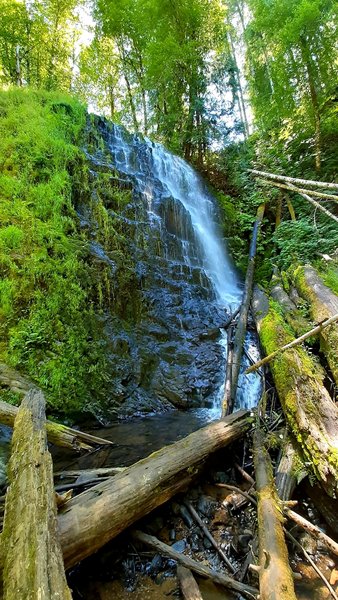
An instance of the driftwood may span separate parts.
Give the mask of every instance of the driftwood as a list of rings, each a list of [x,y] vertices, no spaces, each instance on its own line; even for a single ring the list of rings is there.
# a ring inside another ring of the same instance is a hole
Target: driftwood
[[[185,567],[178,565],[177,570],[177,577],[179,581],[182,593],[185,600],[203,600],[201,593],[195,579],[192,574],[190,570]]]
[[[227,445],[242,435],[250,428],[251,420],[248,411],[240,411],[223,420],[212,423],[169,446],[165,447],[127,468],[121,473],[81,494],[67,503],[65,512],[59,514],[59,528],[65,564],[68,568],[93,553],[137,520],[165,502],[179,491],[187,487],[203,462],[212,452]]]
[[[258,208],[252,236],[249,253],[249,259],[246,276],[243,297],[234,339],[233,346],[231,377],[231,388],[230,399],[227,388],[225,391],[223,402],[222,414],[230,414],[234,408],[237,391],[237,387],[240,370],[240,366],[247,325],[247,321],[252,293],[254,271],[257,241],[261,223],[264,215],[265,205],[263,204]]]
[[[338,321],[338,313],[328,319],[322,322],[312,329],[298,338],[293,340],[287,344],[279,348],[270,354],[249,367],[245,372],[247,374],[257,370],[259,368],[265,364],[269,362],[279,354],[300,344],[307,339],[312,336],[321,333],[323,329]]]
[[[260,599],[265,600],[297,600],[294,591],[292,572],[288,560],[288,554],[283,531],[283,523],[276,489],[273,481],[272,468],[270,458],[263,444],[263,438],[261,430],[257,428],[254,435],[254,458],[258,506],[259,563]]]
[[[257,597],[258,590],[251,586],[244,584],[233,579],[222,573],[217,572],[194,560],[176,551],[166,544],[162,542],[155,537],[139,531],[134,531],[132,535],[134,539],[144,544],[153,548],[159,553],[178,562],[180,564],[203,577],[208,578],[226,588],[239,592],[244,596],[252,599]]]
[[[64,425],[47,420],[46,425],[48,441],[58,446],[78,451],[89,451],[98,446],[107,445],[112,445],[113,442],[70,428]],[[18,408],[0,400],[0,423],[8,426],[13,427],[15,419],[18,413]],[[36,390],[37,392],[37,388],[30,388]]]
[[[37,390],[30,390],[23,400],[16,417],[12,441],[12,454],[9,462],[8,475],[10,484],[7,490],[3,532],[1,540],[3,563],[3,584],[5,600],[49,600],[70,599],[71,595],[67,586],[57,528],[57,515],[54,492],[52,459],[47,448],[47,440],[45,424],[45,402],[43,394]]]
[[[329,288],[325,285],[314,268],[308,265],[297,268],[294,274],[295,282],[299,294],[309,303],[311,317],[318,322],[332,317],[338,313],[338,296]],[[338,324],[333,324],[332,326],[320,332],[319,336],[322,350],[326,357],[333,376],[336,383],[338,386]]]
[[[324,375],[321,369],[314,360],[303,348],[297,346],[276,354],[270,365],[271,370],[282,407],[290,428],[301,447],[302,453],[310,463],[316,475],[329,495],[333,496],[337,493],[338,483],[338,461],[337,457],[338,443],[338,409],[332,400],[323,382]],[[271,307],[264,292],[256,288],[254,293],[253,304],[253,310],[260,339],[264,352],[268,355],[276,351],[282,345],[290,343],[293,339],[280,314]]]
[[[253,169],[248,169],[248,173],[249,172],[255,175],[262,176],[265,178],[273,180],[291,183],[291,184],[302,185],[309,187],[314,187],[330,189],[338,190],[338,184],[335,183],[321,182],[310,180],[306,180],[297,178],[293,178],[276,174],[269,173]]]

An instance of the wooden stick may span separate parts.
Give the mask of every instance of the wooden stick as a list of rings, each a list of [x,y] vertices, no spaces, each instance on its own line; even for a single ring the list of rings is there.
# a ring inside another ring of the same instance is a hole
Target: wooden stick
[[[255,175],[262,176],[266,178],[278,181],[286,182],[290,182],[292,184],[296,184],[303,185],[311,187],[317,187],[322,188],[333,189],[338,190],[338,184],[335,183],[321,182],[296,178],[293,178],[281,175],[269,173],[253,169],[248,169],[248,173],[249,172]]]
[[[134,531],[132,534],[132,538],[153,548],[159,553],[176,561],[192,571],[202,576],[212,580],[216,583],[222,585],[227,588],[237,591],[249,598],[257,598],[258,590],[255,588],[237,581],[224,574],[215,571],[188,557],[183,554],[176,551],[166,544],[162,542],[155,537],[144,533],[140,531]]]
[[[235,486],[227,484],[217,483],[216,486],[219,487],[233,491],[238,493],[248,500],[250,502],[257,506],[257,502],[255,498],[248,493]]]
[[[204,534],[213,546],[232,573],[233,573],[237,570],[235,568],[219,546],[210,532],[194,508],[189,501],[185,501],[185,504],[191,513],[193,517],[199,526],[202,530]]]
[[[303,517],[289,508],[284,506],[283,512],[298,525],[307,531],[317,539],[323,543],[330,552],[338,556],[338,543],[324,533],[320,528],[313,524]]]
[[[178,565],[177,570],[177,575],[180,585],[183,596],[186,600],[203,600],[201,593],[195,579],[192,574],[190,570],[185,567]]]
[[[299,549],[318,575],[322,580],[330,592],[334,600],[338,600],[338,598],[335,592],[330,584],[326,578],[309,555],[299,542],[293,537],[291,533],[285,530],[284,530],[286,535],[295,546]]]
[[[247,321],[252,293],[255,261],[257,242],[261,224],[264,215],[265,205],[263,204],[258,208],[250,245],[249,258],[245,281],[243,297],[238,322],[236,329],[233,346],[232,368],[231,377],[231,387],[230,402],[228,402],[228,391],[225,389],[222,405],[222,415],[229,414],[233,411],[237,393],[238,380],[240,371],[240,366],[247,325]]]
[[[236,468],[245,480],[249,482],[251,485],[255,485],[255,482],[253,478],[236,462],[235,461],[235,466]]]
[[[47,447],[45,408],[45,400],[41,391],[32,389],[25,396],[19,409],[15,421],[12,442],[12,453],[9,463],[9,478],[10,484],[7,490],[3,532],[1,540],[1,552],[4,559],[3,570],[4,600],[51,599],[72,599],[67,585],[57,527],[57,514],[54,491],[52,459]]]
[[[322,330],[338,320],[338,313],[327,319],[319,324],[311,330],[289,343],[283,346],[277,350],[262,359],[258,361],[253,365],[248,368],[245,372],[245,375],[257,370],[260,367],[269,362],[277,355],[300,344],[305,340],[313,335],[321,332]]]
[[[307,193],[313,196],[321,198],[321,199],[331,201],[338,202],[338,196],[333,195],[320,192],[314,190],[310,190],[301,188],[298,188],[299,192],[302,193]],[[289,185],[284,184],[270,181],[268,181],[262,178],[260,178],[262,182],[267,184],[271,186],[272,185],[276,187],[292,191],[294,190],[294,188],[289,186]]]

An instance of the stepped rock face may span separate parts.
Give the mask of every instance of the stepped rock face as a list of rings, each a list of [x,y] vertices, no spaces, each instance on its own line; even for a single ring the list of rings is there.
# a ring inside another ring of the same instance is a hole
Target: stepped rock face
[[[110,417],[165,410],[174,407],[183,408],[212,404],[218,394],[224,375],[224,350],[218,340],[201,340],[201,334],[221,325],[230,309],[241,298],[238,282],[218,231],[216,206],[200,178],[183,160],[175,157],[158,145],[128,132],[96,116],[88,127],[85,153],[89,166],[89,182],[75,201],[83,236],[89,244],[89,260],[100,281],[101,297],[101,311],[97,316],[103,331],[102,347],[106,353],[111,377],[109,384],[110,393],[99,410],[101,414]]]

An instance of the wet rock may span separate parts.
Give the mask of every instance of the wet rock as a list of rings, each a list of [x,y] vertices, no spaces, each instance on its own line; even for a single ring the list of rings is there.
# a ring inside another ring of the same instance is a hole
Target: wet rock
[[[183,539],[172,544],[171,548],[180,553],[183,553],[186,547],[186,541],[187,540]]]
[[[208,550],[212,548],[213,546],[209,539],[206,537],[204,537],[203,540],[203,544],[204,548]]]
[[[161,570],[163,566],[163,561],[162,557],[158,554],[156,554],[153,558],[151,562],[146,568],[146,573],[151,576],[153,577],[157,575]]]
[[[213,514],[217,506],[217,502],[212,498],[204,495],[199,498],[197,506],[197,510],[203,514],[206,517],[210,518]]]
[[[187,526],[187,527],[191,528],[194,522],[192,517],[189,511],[184,505],[180,505],[179,510],[179,512],[184,522]]]

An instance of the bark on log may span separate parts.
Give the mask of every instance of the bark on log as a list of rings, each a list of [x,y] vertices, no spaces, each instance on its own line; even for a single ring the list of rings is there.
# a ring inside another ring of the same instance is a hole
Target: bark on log
[[[113,442],[73,429],[64,425],[47,420],[46,425],[48,441],[58,446],[78,451],[89,451],[98,446],[107,445],[113,445]],[[18,408],[0,400],[0,423],[13,428],[15,419],[18,413]],[[36,391],[37,391],[37,388],[29,388]]]
[[[329,288],[325,285],[314,268],[308,265],[297,268],[294,274],[295,282],[298,292],[303,298],[309,302],[310,308],[310,313],[313,320],[318,322],[331,317],[338,312],[338,296]],[[333,376],[336,383],[338,386],[338,325],[337,323],[320,332],[321,348],[326,357]]]
[[[288,554],[283,531],[283,521],[276,489],[273,481],[272,468],[270,458],[263,444],[263,435],[258,427],[254,435],[254,460],[256,479],[257,500],[259,547],[259,563],[260,599],[265,600],[296,600],[294,589],[292,573],[288,560]]]
[[[292,299],[289,296],[284,289],[283,285],[278,273],[274,273],[272,280],[272,287],[270,292],[272,299],[279,303],[283,311],[285,319],[289,324],[298,336],[301,336],[312,328],[313,324],[303,316]]]
[[[53,472],[52,459],[47,447],[44,394],[37,390],[30,390],[23,400],[15,421],[12,443],[12,454],[9,462],[8,475],[10,483],[6,497],[3,534],[1,538],[2,552],[4,558],[3,571],[4,600],[49,600],[72,599],[66,581],[61,549],[57,528],[57,515],[53,482]]]
[[[338,511],[338,500],[330,497],[323,491],[319,485],[311,485],[307,479],[302,485],[302,489],[305,495],[309,496],[327,524],[334,533],[338,536],[338,521],[337,517]]]
[[[248,173],[249,172],[255,175],[262,176],[268,179],[285,182],[288,182],[292,184],[304,185],[310,187],[314,187],[330,189],[338,190],[338,184],[335,183],[321,182],[310,180],[306,180],[297,178],[293,178],[281,175],[269,173],[257,170],[252,169],[248,169]]]
[[[290,428],[300,446],[305,457],[310,463],[314,472],[329,495],[333,496],[337,493],[338,485],[338,408],[331,399],[329,394],[323,383],[324,374],[312,357],[302,348],[298,346],[276,355],[270,364],[271,370],[282,407]],[[267,296],[256,287],[254,294],[253,303],[253,310],[261,343],[265,353],[270,354],[282,345],[292,342],[293,338],[281,315],[270,306]]]
[[[202,596],[196,581],[192,574],[190,570],[180,565],[177,568],[177,575],[180,585],[183,596],[185,600],[203,600]]]
[[[249,254],[249,259],[246,276],[243,297],[237,325],[234,338],[232,354],[231,387],[230,402],[228,402],[228,395],[226,389],[223,401],[222,414],[230,414],[234,409],[237,392],[238,381],[240,370],[240,366],[247,325],[247,321],[252,294],[254,271],[257,242],[261,223],[264,215],[265,206],[263,203],[258,209],[254,225]]]
[[[248,411],[240,411],[223,420],[210,424],[169,446],[165,447],[146,458],[127,468],[121,473],[81,494],[67,503],[66,510],[59,515],[59,527],[64,558],[67,569],[93,553],[140,518],[165,502],[188,485],[202,463],[212,452],[227,445],[245,433],[250,427],[251,420]]]
[[[237,581],[220,572],[217,572],[194,560],[176,551],[166,544],[162,542],[155,537],[139,531],[134,531],[132,535],[134,539],[147,545],[153,548],[159,553],[176,561],[192,571],[221,585],[228,589],[231,589],[239,592],[249,598],[257,597],[258,590],[255,588]]]

